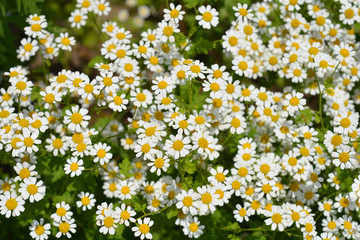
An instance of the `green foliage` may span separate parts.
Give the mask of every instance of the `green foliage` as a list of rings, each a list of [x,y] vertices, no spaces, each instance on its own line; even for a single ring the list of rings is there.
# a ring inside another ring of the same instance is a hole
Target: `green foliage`
[[[130,162],[128,158],[126,158],[119,164],[120,170],[120,174],[122,174],[127,178],[132,176],[133,174],[130,173],[130,172],[132,168],[131,162]]]

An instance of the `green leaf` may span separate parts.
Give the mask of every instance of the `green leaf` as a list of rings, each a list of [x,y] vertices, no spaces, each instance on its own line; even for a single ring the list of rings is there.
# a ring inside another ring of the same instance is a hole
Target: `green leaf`
[[[102,56],[98,55],[99,56],[96,56],[89,61],[87,66],[90,68],[94,68],[96,63],[107,63],[107,62]]]
[[[255,231],[257,232],[254,232],[247,237],[246,240],[266,240],[266,236],[260,231]]]
[[[131,162],[130,162],[128,158],[125,158],[119,165],[120,169],[120,173],[127,177],[130,177],[130,174],[129,174],[132,168]]]
[[[298,123],[304,123],[309,124],[312,120],[312,116],[313,118],[314,114],[312,110],[307,108],[308,109],[300,110],[300,114],[297,116],[296,121]]]
[[[168,219],[172,218],[176,216],[177,216],[177,215],[179,211],[174,207],[171,208],[167,210],[167,214],[166,215]]]
[[[314,117],[314,119],[316,123],[320,123],[321,122],[321,118],[320,118],[319,114],[315,114]]]
[[[194,50],[195,48],[196,53],[201,54],[208,54],[208,50],[209,51],[213,50],[216,46],[216,43],[215,43],[204,38],[199,38],[196,42],[196,43],[197,44],[193,45]]]
[[[202,0],[184,0],[185,6],[185,7],[189,9],[192,8],[196,7],[196,6],[201,4]]]
[[[233,222],[233,223],[223,228],[223,229],[228,231],[232,231],[236,233],[240,233],[241,232],[241,228],[239,224],[237,223],[239,222]]]

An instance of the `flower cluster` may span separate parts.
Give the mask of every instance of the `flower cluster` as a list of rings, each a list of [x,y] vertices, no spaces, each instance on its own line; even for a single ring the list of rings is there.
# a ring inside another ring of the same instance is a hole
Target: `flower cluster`
[[[18,217],[24,210],[25,201],[37,202],[46,197],[47,183],[37,165],[44,166],[44,156],[50,156],[59,162],[67,180],[75,182],[89,174],[86,170],[92,170],[101,177],[102,193],[91,192],[84,186],[83,191],[74,193],[70,201],[57,201],[49,208],[50,214],[41,216],[30,225],[30,237],[37,239],[47,239],[52,225],[58,229],[56,237],[65,236],[69,238],[76,233],[77,222],[72,211],[76,208],[86,211],[96,210],[94,219],[100,233],[114,235],[120,225],[128,226],[136,237],[152,239],[151,227],[162,224],[151,220],[150,216],[167,211],[175,211],[176,223],[189,238],[197,238],[205,232],[206,225],[202,225],[201,221],[227,205],[240,227],[251,219],[259,219],[266,229],[286,232],[289,236],[307,239],[360,239],[359,114],[356,109],[360,103],[359,78],[359,46],[353,31],[340,26],[351,26],[360,20],[359,2],[346,1],[335,2],[340,8],[339,20],[332,19],[330,12],[322,1],[282,0],[277,3],[259,2],[251,5],[239,4],[233,7],[235,19],[217,42],[221,42],[222,54],[230,61],[211,65],[185,54],[198,44],[190,39],[198,31],[210,31],[220,24],[219,11],[209,5],[198,6],[194,17],[198,24],[184,41],[180,27],[185,15],[184,7],[171,3],[163,12],[163,18],[156,26],[141,33],[138,40],[127,30],[114,21],[105,21],[100,28],[105,40],[99,49],[101,61],[96,62],[93,69],[94,75],[63,69],[55,73],[45,73],[45,82],[31,80],[31,69],[21,66],[12,67],[6,74],[9,86],[0,90],[0,150],[11,157],[15,174],[0,181],[0,213],[6,217]],[[23,39],[17,52],[20,62],[28,61],[39,53],[43,60],[56,58],[61,50],[71,51],[76,39],[63,32],[58,37],[45,30],[48,24],[44,16],[35,14],[27,18],[28,25],[24,30],[27,38]],[[108,15],[111,9],[108,1],[79,0],[69,19],[71,27],[82,28],[88,17]],[[258,83],[274,82],[272,78],[282,79],[286,86],[278,88],[267,88]],[[99,123],[102,117],[101,113],[110,115],[104,124]],[[275,11],[281,24],[276,25],[272,20]],[[104,195],[108,201],[99,202],[97,195]],[[44,217],[53,224],[44,223]]]

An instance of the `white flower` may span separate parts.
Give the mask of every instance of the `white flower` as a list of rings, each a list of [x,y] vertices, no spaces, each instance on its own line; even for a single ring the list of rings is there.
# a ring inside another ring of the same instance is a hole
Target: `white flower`
[[[57,232],[56,237],[59,238],[64,235],[66,235],[67,238],[71,238],[71,233],[75,233],[76,231],[76,227],[75,220],[71,218],[71,219],[59,221],[60,222],[55,221],[53,224],[58,227],[59,232]]]
[[[77,176],[81,175],[82,171],[86,168],[83,167],[83,161],[81,158],[79,161],[77,157],[72,157],[69,159],[67,159],[67,162],[64,167],[65,174],[70,174],[71,177]]]
[[[40,221],[34,220],[29,228],[30,232],[30,236],[34,239],[39,240],[49,239],[48,238],[51,233],[50,230],[51,226],[50,223],[48,223],[44,224],[44,219],[42,218],[41,217]]]
[[[93,155],[95,155],[95,158],[92,160],[96,163],[98,162],[102,165],[109,162],[113,156],[111,152],[110,154],[111,147],[109,146],[105,143],[98,143],[93,146],[92,156]]]
[[[64,117],[64,123],[69,125],[68,126],[69,130],[76,132],[81,132],[82,130],[82,128],[84,128],[88,126],[88,119],[89,121],[91,117],[85,114],[89,113],[88,112],[88,110],[84,108],[80,108],[78,105],[76,106],[71,107],[71,110],[67,109],[65,112],[66,115]]]
[[[153,236],[152,235],[150,232],[150,227],[155,223],[150,218],[146,217],[142,220],[140,217],[137,221],[137,223],[140,225],[137,227],[132,227],[132,231],[134,232],[134,236],[136,237],[140,237],[141,240],[145,239],[144,238],[148,239],[152,239]]]
[[[20,182],[20,187],[19,192],[23,198],[24,200],[29,199],[30,202],[39,201],[45,197],[45,193],[46,187],[41,180],[37,182],[37,180],[35,177],[31,177],[23,180],[25,182],[21,183]]]
[[[213,26],[215,27],[218,25],[219,21],[218,15],[219,15],[215,8],[213,8],[209,5],[205,6],[200,6],[198,10],[201,15],[197,15],[195,18],[199,21],[199,25],[206,29],[210,29],[212,25]]]
[[[82,192],[77,195],[80,199],[80,201],[77,201],[76,204],[78,208],[82,208],[83,211],[87,211],[85,210],[90,209],[95,205],[96,199],[94,198],[94,194],[87,192],[86,193]]]
[[[1,196],[0,194],[0,210],[2,215],[5,215],[6,218],[9,218],[11,216],[15,217],[20,215],[20,212],[22,212],[25,210],[24,206],[25,202],[21,196],[18,196],[14,190],[4,192]]]

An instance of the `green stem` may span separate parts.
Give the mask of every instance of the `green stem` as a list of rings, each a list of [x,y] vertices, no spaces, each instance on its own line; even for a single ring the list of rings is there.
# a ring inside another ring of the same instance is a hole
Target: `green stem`
[[[192,105],[192,91],[193,93],[192,88],[192,82],[193,82],[191,78],[190,83],[190,92],[189,107],[189,111],[188,109],[189,116],[191,113],[192,107],[191,103]]]
[[[22,112],[21,111],[21,105],[20,107],[21,99],[21,91],[18,95],[18,113]]]
[[[109,120],[101,130],[99,133],[99,137],[101,134],[112,120],[115,116],[117,113],[118,112],[114,111]]]
[[[316,82],[318,87],[319,93],[319,112],[321,123],[322,131],[325,132],[324,121],[323,122],[322,106],[322,97],[323,91],[321,90],[319,81],[316,74],[315,67],[314,69],[315,80]]]
[[[167,206],[163,207],[165,208],[160,209],[157,211],[149,213],[147,213],[141,216],[136,219],[137,220],[141,218],[145,218],[143,217],[154,215],[159,213],[167,209],[169,207]]]

